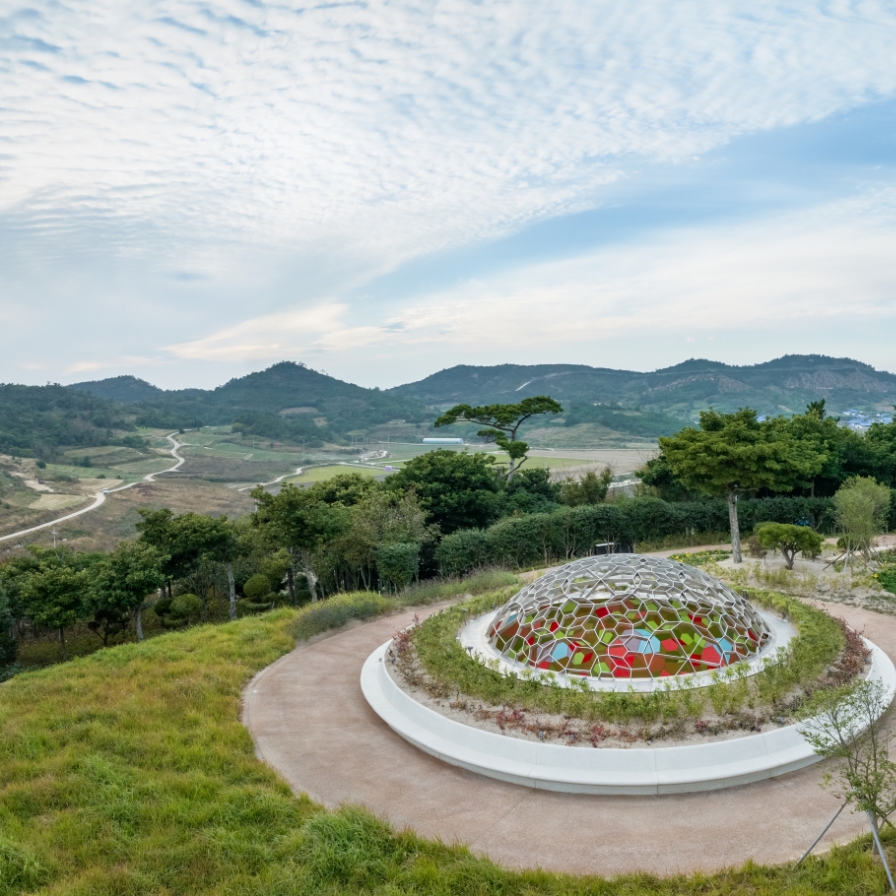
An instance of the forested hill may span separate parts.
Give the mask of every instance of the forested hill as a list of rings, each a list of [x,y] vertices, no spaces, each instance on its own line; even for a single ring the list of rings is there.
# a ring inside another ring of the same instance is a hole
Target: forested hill
[[[139,378],[127,375],[96,381],[89,381],[76,384],[70,388],[80,392],[88,392],[97,397],[106,399],[123,404],[129,404],[145,401],[150,401],[164,395],[163,390]]]
[[[896,377],[856,361],[813,355],[791,355],[758,365],[738,367],[699,359],[649,373],[575,365],[504,365],[488,367],[459,366],[434,374],[421,381],[382,391],[348,383],[293,362],[283,362],[212,389],[164,390],[130,375],[60,387],[0,386],[0,452],[46,452],[58,447],[108,443],[113,429],[118,440],[135,426],[190,428],[202,425],[230,425],[248,435],[307,444],[346,443],[356,437],[417,439],[426,434],[439,410],[456,403],[513,402],[529,395],[548,394],[562,402],[566,412],[532,436],[538,444],[587,445],[608,441],[649,440],[676,431],[709,405],[726,411],[747,405],[768,416],[802,411],[809,402],[825,398],[828,412],[840,416],[846,411],[888,412],[896,402]]]
[[[851,409],[866,411],[889,411],[896,402],[896,376],[851,359],[812,355],[790,355],[752,366],[734,366],[707,360],[693,360],[649,373],[568,364],[538,365],[457,366],[391,390],[394,394],[416,398],[429,406],[446,407],[458,402],[484,403],[516,401],[524,397],[547,394],[564,403],[580,402],[623,405],[661,413],[681,419],[693,419],[699,410],[712,406],[728,412],[747,405],[766,415],[800,413],[810,401],[825,398],[829,412],[840,414]]]
[[[193,427],[201,425],[233,424],[244,432],[274,439],[294,439],[316,441],[342,441],[349,435],[397,420],[417,423],[431,420],[431,413],[415,398],[354,385],[292,362],[281,362],[263,371],[236,378],[213,390],[189,389],[164,391],[133,377],[119,377],[98,381],[74,384],[71,389],[113,399],[128,405],[138,424],[165,427]]]
[[[85,447],[117,442],[127,444],[127,433],[134,428],[123,407],[106,399],[73,391],[60,385],[32,386],[0,384],[0,454],[50,456],[60,447]]]

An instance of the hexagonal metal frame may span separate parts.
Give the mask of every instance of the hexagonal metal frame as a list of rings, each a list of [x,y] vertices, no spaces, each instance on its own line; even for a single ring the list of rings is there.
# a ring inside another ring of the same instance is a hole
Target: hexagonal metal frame
[[[488,630],[489,643],[506,660],[540,671],[561,673],[593,679],[655,679],[717,670],[758,655],[773,637],[766,622],[745,598],[704,571],[673,560],[633,554],[615,554],[582,558],[542,576],[516,594],[498,612]]]

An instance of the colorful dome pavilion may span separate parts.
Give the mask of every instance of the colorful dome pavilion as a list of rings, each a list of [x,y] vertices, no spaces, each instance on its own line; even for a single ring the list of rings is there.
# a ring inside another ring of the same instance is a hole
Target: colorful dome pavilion
[[[748,601],[725,584],[702,571],[676,561],[631,554],[616,554],[583,558],[550,572],[525,587],[499,610],[488,630],[489,643],[507,660],[533,669],[597,678],[656,678],[717,670],[757,655],[771,638],[770,628]]]

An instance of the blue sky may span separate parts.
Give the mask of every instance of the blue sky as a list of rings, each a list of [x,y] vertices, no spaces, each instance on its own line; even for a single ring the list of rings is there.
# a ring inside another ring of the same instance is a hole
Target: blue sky
[[[646,370],[701,356],[744,365],[794,351],[850,356],[896,372],[896,65],[896,10],[890,2],[618,2],[361,2],[308,5],[242,0],[165,0],[131,8],[99,0],[89,3],[0,4],[0,381],[65,383],[131,372],[165,387],[209,386],[288,357],[364,385],[391,386],[458,363],[572,362]]]

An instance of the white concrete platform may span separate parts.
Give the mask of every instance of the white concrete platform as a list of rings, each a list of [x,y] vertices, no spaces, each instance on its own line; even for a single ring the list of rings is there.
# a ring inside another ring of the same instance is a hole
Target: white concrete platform
[[[368,704],[397,734],[427,753],[449,763],[492,778],[537,789],[586,794],[650,795],[723,789],[782,775],[820,760],[795,725],[723,741],[675,747],[591,748],[534,742],[464,725],[420,704],[398,686],[387,671],[384,660],[391,640],[371,653],[361,671],[361,687]],[[873,655],[868,678],[882,681],[891,699],[896,692],[896,668],[886,654],[869,641],[865,640]]]

